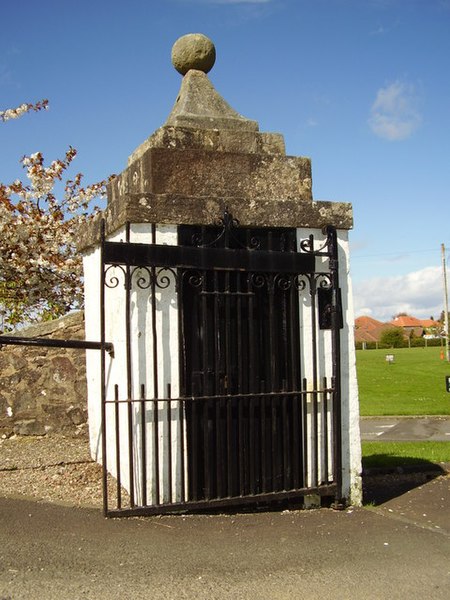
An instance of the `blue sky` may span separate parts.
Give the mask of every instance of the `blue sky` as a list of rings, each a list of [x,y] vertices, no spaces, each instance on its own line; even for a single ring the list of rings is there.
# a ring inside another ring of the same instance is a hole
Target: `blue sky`
[[[3,28],[0,43],[0,110],[48,97],[51,109],[0,125],[0,180],[7,183],[22,175],[18,161],[21,156],[41,150],[49,161],[62,155],[70,144],[78,149],[74,170],[84,172],[87,181],[96,181],[124,169],[128,155],[166,120],[178,92],[181,79],[170,64],[171,46],[180,35],[199,31],[209,36],[216,44],[217,62],[209,77],[217,89],[238,112],[259,122],[261,130],[284,133],[288,154],[308,156],[312,158],[314,199],[352,202],[355,224],[351,237],[351,265],[357,315],[369,314],[384,321],[403,309],[417,317],[439,316],[443,306],[441,243],[445,243],[450,259],[450,0],[131,0],[23,1],[19,3],[1,2]]]

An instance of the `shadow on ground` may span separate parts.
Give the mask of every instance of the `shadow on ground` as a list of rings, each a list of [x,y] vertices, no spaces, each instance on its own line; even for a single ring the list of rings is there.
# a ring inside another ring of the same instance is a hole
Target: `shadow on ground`
[[[423,464],[423,461],[419,469],[413,459],[410,462],[385,471],[369,469],[363,473],[363,500],[364,504],[380,505],[428,482],[444,474],[446,470],[433,463]]]

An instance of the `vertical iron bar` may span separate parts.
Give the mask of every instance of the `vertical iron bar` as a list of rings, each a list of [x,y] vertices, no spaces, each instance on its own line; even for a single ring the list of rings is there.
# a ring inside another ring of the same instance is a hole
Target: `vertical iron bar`
[[[278,474],[278,440],[277,417],[277,408],[279,397],[278,395],[276,396],[272,396],[269,401],[271,404],[271,451],[272,481],[272,486],[270,491],[277,491],[277,487],[276,483]]]
[[[313,369],[312,378],[313,390],[311,394],[311,403],[312,439],[313,445],[311,457],[311,483],[313,487],[317,487],[318,469],[318,408],[317,397],[318,375],[317,340],[317,283],[314,273],[310,278],[311,308],[312,345],[312,357]]]
[[[315,487],[318,485],[319,459],[319,450],[318,427],[318,393],[316,387],[312,393],[312,428],[313,440],[312,463],[312,486]]]
[[[287,398],[284,394],[281,399],[282,409],[282,433],[283,463],[283,489],[286,490],[291,488],[291,472],[290,449],[290,443],[289,426],[287,404]],[[286,381],[283,381],[283,390],[286,390]]]
[[[158,505],[160,504],[160,474],[159,451],[159,404],[157,399],[153,399],[153,430],[154,462],[154,480],[155,500],[155,504]]]
[[[189,357],[186,352],[186,369],[189,365],[190,372],[189,377],[186,370],[186,379],[190,384],[190,389],[191,401],[185,401],[186,419],[186,441],[187,477],[188,475],[187,488],[187,500],[198,500],[198,483],[200,442],[198,438],[198,429],[199,409],[197,402],[193,401],[194,397],[202,395],[203,387],[203,381],[201,381],[199,375],[195,376],[193,370],[194,356],[193,358],[194,346],[198,354],[199,362],[198,360],[199,369],[204,368],[202,361],[203,351],[201,335],[198,334],[199,347],[195,347],[194,342],[192,339],[192,327],[190,315],[187,315],[189,325],[190,335],[186,337],[186,344],[190,338]],[[188,294],[191,295],[192,301],[191,305],[195,313],[195,321],[198,325],[199,330],[204,332],[204,326],[202,314],[202,304],[196,290],[189,287],[186,291],[186,306],[190,306],[187,302]],[[204,272],[199,276],[199,281],[203,284]]]
[[[340,329],[339,284],[339,276],[338,253],[337,233],[335,228],[329,227],[327,232],[329,245],[330,259],[330,273],[332,289],[332,310],[331,314],[332,332],[332,353],[333,359],[332,370],[333,402],[333,440],[334,450],[333,455],[334,473],[337,489],[335,501],[337,507],[342,504],[342,432],[341,409],[341,368],[340,345]]]
[[[147,454],[146,431],[146,415],[145,384],[141,384],[140,395],[141,400],[140,404],[141,420],[141,475],[142,483],[141,481],[142,491],[142,505],[145,506],[147,505],[147,459],[146,452]]]
[[[298,295],[299,293],[295,285],[295,278],[294,276],[290,290],[290,320],[291,326],[289,330],[290,334],[289,343],[289,350],[291,365],[291,384],[289,389],[293,391],[301,389],[299,374],[299,361],[297,341],[299,338]],[[292,397],[292,407],[293,437],[292,444],[293,462],[292,466],[293,470],[293,486],[296,490],[300,485],[299,470],[300,472],[300,454],[303,455],[302,446],[303,440],[298,438],[301,430],[302,411],[299,412],[299,403],[301,408],[302,396]]]
[[[302,384],[302,399],[301,403],[302,409],[302,433],[303,455],[303,486],[307,486],[308,478],[308,441],[309,433],[307,415],[308,410],[307,407],[307,379],[303,377]]]
[[[209,400],[203,400],[203,421],[202,425],[203,429],[203,486],[205,499],[210,499],[211,492],[210,467],[209,421]],[[207,296],[204,292],[202,296],[203,343],[203,395],[209,396],[211,392],[210,387],[210,378],[209,349],[210,337],[209,329]],[[202,291],[207,292],[207,272],[203,271]],[[215,357],[217,366],[217,352]],[[202,235],[205,229],[202,228]],[[201,238],[204,239],[204,234]]]
[[[157,334],[156,303],[156,269],[154,265],[151,266],[151,310],[152,332],[152,364],[153,386],[153,442],[154,450],[153,454],[154,470],[154,475],[155,505],[160,504],[160,475],[159,452],[159,419],[158,415],[159,407],[158,402],[159,392],[158,369],[158,352],[157,345],[158,341]],[[156,225],[153,223],[151,227],[151,243],[156,244]]]
[[[196,501],[198,499],[199,469],[199,455],[198,451],[200,442],[198,431],[198,420],[200,407],[198,406],[198,402],[192,400],[191,404],[192,424],[191,428],[192,436],[191,434],[192,448],[191,447],[192,455],[192,483],[192,488],[192,500]]]
[[[225,386],[225,382],[221,380],[221,353],[220,318],[219,289],[220,289],[218,272],[214,271],[213,275],[214,305],[214,311],[213,315],[214,321],[213,333],[214,339],[215,395],[222,394]],[[222,471],[223,466],[221,459],[221,427],[220,418],[221,400],[216,400],[215,405],[216,453],[216,491],[217,497],[221,497],[223,492],[222,487],[223,480]],[[211,392],[208,389],[208,394]]]
[[[255,297],[253,287],[252,273],[247,273],[246,279],[247,303],[247,339],[240,334],[238,342],[238,346],[241,352],[241,361],[239,364],[239,371],[247,370],[248,374],[247,379],[247,385],[244,390],[241,385],[240,390],[252,394],[257,394],[261,392],[259,381],[259,377],[257,377],[257,345],[254,318],[255,320]],[[256,493],[256,480],[259,474],[260,484],[261,491],[264,485],[263,481],[265,476],[263,469],[262,455],[264,454],[263,441],[262,422],[259,436],[257,434],[254,421],[254,400],[252,396],[250,402],[252,437],[250,441],[249,450],[251,458],[250,471],[251,486],[252,493]],[[264,418],[264,397],[258,398],[260,421]],[[238,297],[239,306],[238,317],[239,320],[238,325],[240,332],[242,327],[242,307],[240,297]],[[247,229],[246,244],[247,248],[251,248],[252,244],[251,235],[251,230]],[[258,446],[255,442],[255,437],[260,437],[260,443],[261,445],[258,453]],[[247,355],[245,356],[243,352],[243,344],[246,342]],[[240,377],[240,384],[242,384],[242,377]],[[240,282],[238,291],[241,291]],[[264,349],[261,355],[264,356]]]
[[[249,368],[246,364],[244,368],[243,355],[243,345],[242,326],[243,326],[242,313],[241,278],[241,272],[235,273],[236,281],[236,291],[237,295],[236,300],[236,321],[237,357],[236,361],[238,378],[237,385],[238,393],[243,393],[243,390],[248,391],[247,387],[244,388],[244,372]]]
[[[119,406],[120,408],[119,399],[119,386],[115,383],[114,390],[114,398],[115,420],[115,429],[116,427],[115,436],[116,464],[116,483],[117,505],[118,510],[122,507],[121,488],[121,465],[120,442],[120,419]]]
[[[178,268],[176,278],[176,289],[178,313],[179,350],[179,385],[180,391],[178,403],[179,439],[178,443],[179,453],[180,477],[180,501],[184,503],[186,499],[185,488],[185,471],[186,467],[185,458],[185,431],[184,427],[185,419],[185,407],[183,399],[186,395],[187,360],[186,351],[186,335],[184,321],[185,317],[184,312],[184,299],[183,288],[185,271]]]
[[[268,372],[268,390],[271,392],[278,391],[278,383],[276,380],[276,362],[274,359],[276,350],[275,345],[276,334],[275,325],[275,308],[274,304],[275,282],[275,277],[269,274],[268,279],[269,323],[268,355],[269,359]],[[272,483],[271,491],[275,491],[277,488],[276,482],[278,474],[279,456],[277,422],[277,409],[279,397],[270,397],[271,409],[271,451]],[[271,230],[268,233],[268,250],[273,251],[273,236]]]
[[[257,393],[261,391],[256,386],[256,337],[254,323],[255,310],[254,295],[252,291],[252,275],[250,272],[247,277],[247,292],[249,293],[248,300],[248,373],[249,377],[248,384],[248,393]]]
[[[232,292],[230,280],[230,274],[227,270],[224,275],[224,297],[225,309],[224,322],[225,362],[223,369],[225,380],[225,393],[229,396],[236,391],[236,382],[234,378],[233,359],[236,361],[236,357],[232,356],[233,327],[237,325],[238,316],[236,314],[236,320],[232,323],[231,312],[231,298],[230,293]],[[247,479],[247,455],[245,425],[245,420],[243,417],[243,400],[239,398],[234,400],[238,403],[239,420],[238,424],[239,432],[239,466],[241,477],[240,476],[241,494],[245,494],[245,487]],[[238,390],[242,389],[242,374],[239,365],[240,350],[238,347],[237,352],[238,376],[237,381]],[[229,247],[229,238],[227,233],[225,237],[225,247]],[[234,273],[235,277],[239,278],[239,273]],[[233,461],[228,465],[233,468]],[[240,336],[239,328],[236,335]]]
[[[173,495],[172,472],[172,412],[171,389],[171,385],[169,382],[167,385],[167,433],[168,455],[168,502],[171,503],[173,502]]]
[[[245,477],[244,454],[244,433],[243,424],[244,420],[243,415],[243,403],[242,399],[237,401],[238,409],[238,445],[239,479],[239,492],[240,496],[245,495]]]
[[[256,448],[255,439],[255,416],[254,412],[255,406],[255,400],[253,395],[248,400],[248,408],[249,414],[248,418],[249,426],[249,441],[248,445],[249,465],[249,493],[254,494],[256,493],[255,485],[256,481],[255,472],[255,462]]]
[[[131,334],[131,270],[128,264],[126,266],[126,355],[126,370],[127,392],[127,413],[128,435],[129,470],[130,502],[131,507],[135,507],[134,470],[133,441],[133,414],[132,391],[132,377]],[[130,223],[126,222],[126,243],[130,243]]]
[[[269,380],[268,383],[270,392],[278,391],[278,383],[276,380],[276,362],[274,359],[276,351],[275,340],[276,340],[275,317],[274,295],[275,289],[275,285],[274,276],[269,275],[267,285],[268,285],[269,305],[269,327],[268,354],[270,363],[268,367]],[[269,240],[271,240],[271,233],[269,233]],[[269,248],[271,251],[271,241]]]
[[[211,499],[212,489],[213,475],[211,467],[211,451],[210,420],[210,416],[209,414],[211,405],[209,399],[203,401],[203,427],[204,461],[203,465],[204,469],[204,496],[206,500]]]
[[[297,395],[292,397],[292,462],[292,472],[293,470],[292,484],[294,489],[298,489],[300,487],[299,474],[299,468],[301,447],[299,440],[300,420],[299,411],[299,402],[301,402],[301,396]]]
[[[322,385],[323,385],[322,399],[323,407],[323,437],[324,473],[324,477],[322,478],[324,483],[328,482],[329,459],[328,436],[328,392],[326,392],[327,386],[327,378],[324,376]]]
[[[313,383],[313,389],[317,389],[318,377],[318,370],[317,347],[317,282],[315,274],[312,274],[309,278],[310,284],[311,306],[311,318],[312,340],[312,361],[313,371],[312,375]]]
[[[280,365],[281,369],[280,374],[282,381],[282,391],[288,391],[289,364],[288,315],[288,307],[287,294],[287,290],[279,289],[281,316],[282,321],[281,326],[281,344],[283,351],[282,353],[284,364]],[[287,490],[292,487],[291,480],[291,452],[290,445],[289,424],[287,406],[287,397],[283,396],[281,400],[282,406],[282,423],[283,471],[283,489]]]
[[[237,389],[239,395],[244,391],[244,371],[248,368],[247,364],[244,368],[243,357],[242,314],[242,296],[240,295],[241,289],[241,276],[240,272],[235,272],[236,284],[236,291],[238,295],[236,297],[236,322],[235,320],[237,346],[236,351],[237,355],[236,359],[237,375]],[[247,479],[246,473],[247,471],[247,455],[253,453],[253,448],[249,447],[247,453],[246,448],[246,436],[244,431],[242,436],[239,429],[239,433],[240,439],[239,443],[244,445],[239,454],[244,463],[243,468],[243,477],[244,483]],[[227,363],[231,364],[230,349],[230,344],[228,344],[227,351]],[[244,401],[241,397],[236,400],[242,415],[241,405]],[[236,383],[233,381],[233,391],[236,391]],[[244,424],[241,419],[239,423],[239,428]],[[229,314],[226,318],[230,318]],[[250,478],[252,481],[252,474]]]
[[[267,444],[266,435],[266,399],[264,395],[262,395],[260,399],[261,409],[261,487],[263,493],[267,491],[267,473],[266,450],[266,442]],[[262,394],[264,394],[265,390],[265,382],[263,379],[260,383],[260,390]]]
[[[226,411],[227,433],[227,473],[228,477],[227,486],[228,484],[227,492],[227,496],[230,497],[233,493],[233,470],[235,466],[233,458],[233,432],[232,407],[233,399],[233,397],[226,398]]]
[[[106,436],[107,432],[106,421],[106,373],[105,326],[105,274],[104,251],[106,231],[105,219],[102,219],[101,226],[100,272],[100,326],[101,354],[100,358],[101,362],[101,431],[102,461],[102,482],[103,504],[103,513],[106,517],[108,513],[108,497],[107,474],[107,443]]]
[[[261,390],[259,382],[259,377],[256,376],[257,370],[257,351],[255,325],[255,297],[252,282],[252,273],[247,273],[246,281],[247,283],[247,327],[247,338],[241,336],[238,341],[239,348],[241,348],[241,361],[239,364],[239,370],[247,370],[247,387],[242,391],[252,394],[259,394]],[[251,492],[254,494],[263,489],[264,470],[263,463],[263,459],[265,451],[263,443],[262,421],[264,413],[264,398],[260,397],[256,400],[258,404],[257,413],[260,419],[260,427],[259,436],[257,425],[254,421],[255,417],[255,398],[250,399],[251,437],[249,446],[250,456],[250,468]],[[239,332],[242,328],[242,306],[239,302],[239,324],[238,322]],[[251,232],[247,229],[247,248],[251,248]],[[242,353],[246,341],[247,357]],[[258,450],[257,438],[259,437],[260,448]],[[258,487],[257,483],[257,479],[261,479]],[[241,290],[240,283],[238,292]]]
[[[180,499],[183,504],[186,500],[185,487],[185,471],[186,467],[185,458],[184,430],[184,417],[185,411],[184,400],[180,397],[178,401],[179,409],[179,432],[180,437],[179,441],[180,463]]]
[[[216,437],[215,441],[216,449],[216,463],[215,467],[216,473],[216,497],[221,498],[223,495],[223,485],[224,481],[223,472],[223,463],[222,456],[223,458],[222,439],[222,432],[221,411],[223,402],[222,398],[215,401],[215,431]]]
[[[230,336],[231,325],[230,320],[230,302],[228,297],[225,298],[225,321],[224,325],[225,341],[225,364],[223,370],[225,379],[223,393],[227,395],[226,402],[226,410],[227,454],[227,480],[226,484],[228,489],[228,496],[233,495],[233,472],[235,468],[235,458],[233,455],[233,420],[232,416],[233,410],[233,399],[230,395],[231,376],[230,367],[231,367],[230,348],[231,341]],[[229,272],[225,276],[224,292],[229,291],[230,285]],[[229,237],[227,232],[225,242],[225,247],[229,246]],[[215,333],[219,345],[219,329]],[[219,420],[216,425],[220,427]],[[216,327],[219,327],[218,321]]]

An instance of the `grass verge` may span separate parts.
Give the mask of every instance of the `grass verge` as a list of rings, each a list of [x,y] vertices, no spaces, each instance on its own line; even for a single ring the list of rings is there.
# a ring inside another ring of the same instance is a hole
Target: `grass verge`
[[[441,350],[437,347],[430,348],[404,348],[389,350],[357,350],[356,356],[360,401],[360,408],[362,416],[405,415],[445,415],[450,414],[450,394],[446,391],[445,382],[445,376],[450,374],[450,364],[440,358]],[[386,362],[386,354],[394,354],[394,360],[392,364]]]
[[[423,465],[436,464],[446,462],[450,462],[450,442],[421,441],[419,442],[376,442],[362,441],[363,468],[398,467],[413,465]]]

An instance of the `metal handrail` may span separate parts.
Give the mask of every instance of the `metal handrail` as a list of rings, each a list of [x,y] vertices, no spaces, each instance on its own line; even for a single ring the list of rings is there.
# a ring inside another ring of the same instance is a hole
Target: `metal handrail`
[[[112,343],[106,342],[103,344],[99,342],[80,340],[66,340],[58,339],[34,338],[15,336],[0,336],[0,349],[2,345],[24,345],[40,347],[55,347],[77,349],[89,349],[106,350],[112,357],[114,354],[114,347]]]

